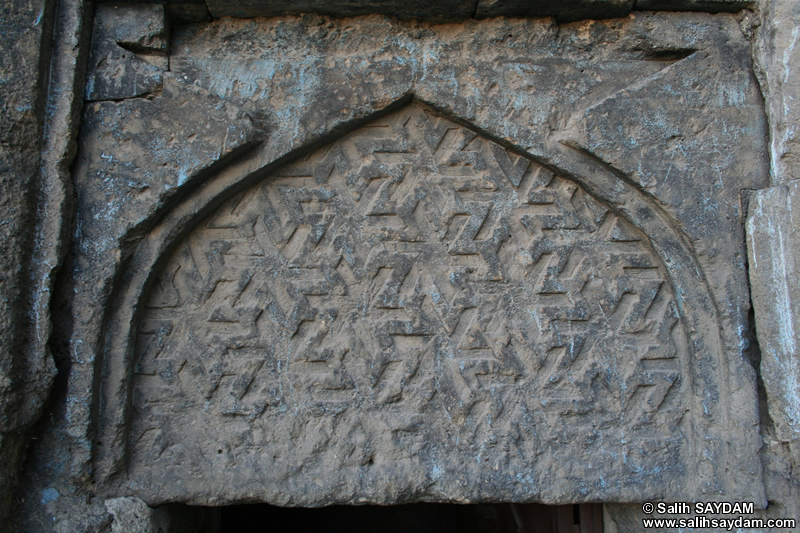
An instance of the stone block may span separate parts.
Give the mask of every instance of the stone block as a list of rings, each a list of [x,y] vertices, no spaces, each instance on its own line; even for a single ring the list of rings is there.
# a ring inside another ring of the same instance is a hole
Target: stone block
[[[195,497],[245,498],[249,493],[283,505],[314,505],[363,500],[389,504],[421,498],[524,501],[539,492],[549,499],[575,491],[559,457],[574,458],[568,469],[593,494],[602,477],[631,478],[641,468],[657,481],[677,474],[682,465],[679,425],[684,413],[682,360],[686,342],[671,288],[658,266],[661,261],[635,228],[572,182],[419,106],[411,105],[364,127],[282,169],[225,204],[188,235],[162,267],[139,322],[133,396],[128,472],[143,493],[187,491]],[[611,455],[625,432],[627,464]],[[203,473],[195,471],[195,456],[211,461]],[[314,487],[297,493],[291,487],[314,478]],[[484,480],[480,486],[462,484],[476,475]]]
[[[150,507],[143,501],[137,498],[130,498],[125,497],[109,499],[105,501],[106,510],[112,515],[111,533],[159,533],[167,531],[167,527],[169,519],[165,510],[157,510]]]
[[[48,352],[29,349],[29,336],[32,332],[32,312],[29,268],[32,260],[35,235],[39,169],[47,92],[49,45],[52,35],[53,5],[41,0],[14,0],[5,2],[0,8],[0,129],[0,521],[5,522],[5,516],[13,502],[15,482],[24,457],[28,432],[48,395],[55,373],[55,366]]]
[[[58,346],[71,368],[53,397],[57,419],[37,433],[40,469],[25,490],[53,517],[53,531],[151,531],[201,527],[202,513],[188,510],[186,527],[168,523],[179,511],[149,507],[174,500],[213,506],[243,501],[312,505],[434,501],[607,501],[608,531],[639,530],[641,499],[745,499],[769,507],[758,515],[781,519],[799,511],[800,376],[797,348],[797,131],[797,2],[762,1],[759,13],[653,15],[649,10],[731,12],[755,7],[741,0],[584,0],[527,3],[511,0],[368,2],[168,0],[98,5],[79,155],[74,170],[76,217],[70,261],[59,284]],[[24,437],[47,395],[54,371],[47,352],[49,279],[37,286],[36,322],[27,330],[27,279],[37,272],[56,273],[61,252],[35,256],[48,264],[30,270],[33,217],[40,168],[47,72],[61,107],[44,120],[58,135],[71,128],[59,68],[80,70],[79,30],[60,36],[75,50],[49,63],[52,4],[13,0],[0,23],[0,108],[0,177],[4,271],[0,286],[0,336],[9,348],[0,355],[0,435],[4,502],[25,449]],[[38,212],[68,219],[70,191],[57,192]],[[66,140],[46,163],[66,175],[74,147]],[[750,346],[748,267],[760,350]],[[210,25],[180,26],[173,51],[167,24],[206,20],[223,17]],[[750,194],[745,230],[740,193],[766,187],[769,160],[773,187]],[[755,360],[766,406],[757,412]],[[24,333],[33,327],[41,337],[34,354]],[[62,14],[81,11],[70,1],[58,4]],[[762,85],[769,122],[765,118],[754,72]],[[31,512],[25,524],[44,523]]]
[[[476,18],[481,18],[501,16],[510,17],[553,17],[560,22],[566,22],[585,19],[605,19],[626,16],[633,8],[634,0],[578,0],[562,1],[556,0],[532,2],[524,0],[479,0],[475,12]]]
[[[758,90],[750,73],[749,46],[734,15],[637,15],[626,18],[555,25],[551,19],[488,19],[456,25],[397,21],[378,16],[339,20],[316,15],[253,20],[223,19],[209,25],[178,28],[169,62],[176,89],[204,91],[211,103],[249,112],[269,134],[264,143],[201,171],[191,170],[166,197],[154,190],[110,197],[120,210],[108,216],[110,181],[87,178],[78,184],[80,238],[78,294],[94,295],[76,302],[75,349],[102,358],[99,437],[91,458],[104,494],[133,494],[153,505],[170,501],[216,505],[243,500],[299,505],[449,501],[635,501],[645,498],[731,497],[766,504],[761,473],[755,379],[747,355],[748,299],[739,190],[767,184],[765,128]],[[117,125],[108,102],[87,128],[86,168],[113,168],[114,135],[122,138],[150,124],[143,114]],[[132,170],[159,177],[156,162],[138,156]],[[97,378],[82,368],[73,373],[74,387]],[[192,154],[191,139],[175,136],[173,148]],[[93,309],[108,308],[107,321],[98,325]],[[181,117],[183,111],[166,107],[165,116]]]
[[[763,1],[760,12],[761,19],[754,45],[754,54],[758,62],[756,72],[765,93],[765,108],[771,124],[771,152],[773,180],[775,184],[800,179],[800,105],[800,33],[797,28],[800,23],[800,6],[798,2],[782,0]]]
[[[757,3],[756,0],[635,0],[634,9],[644,11],[648,10],[681,11],[698,11],[715,13],[720,12],[737,12],[743,9],[754,7]]]
[[[470,18],[507,17],[553,17],[562,22],[590,19],[605,19],[625,16],[632,10],[704,11],[709,12],[735,12],[755,4],[755,0],[579,0],[558,1],[554,0],[535,1],[513,0],[449,0],[437,2],[385,0],[377,1],[333,1],[311,0],[296,1],[280,0],[246,0],[232,3],[219,0],[207,0],[208,9],[215,19],[228,16],[244,18],[309,13],[341,17],[375,14],[389,15],[403,19],[415,19],[444,22],[451,21],[462,21]],[[186,17],[192,17],[194,3],[165,2],[170,10],[180,15],[182,5],[187,7]]]
[[[321,0],[246,0],[235,2],[229,2],[222,0],[207,0],[208,8],[214,18],[229,17],[271,17],[292,14],[313,13],[341,17],[375,14],[391,15],[405,19],[416,19],[446,21],[464,20],[471,17],[474,10],[472,3],[459,0],[446,0],[435,2],[424,0],[337,1]]]
[[[86,87],[86,99],[90,101],[114,100],[151,95],[161,88],[163,71],[167,69],[167,31],[163,5],[125,5],[124,6],[100,5],[96,7]]]
[[[800,182],[793,181],[787,184],[758,191],[751,196],[747,228],[751,288],[756,318],[756,325],[761,354],[761,376],[766,390],[769,413],[779,440],[796,443],[800,438],[800,333],[800,287],[797,282],[800,276],[797,258],[800,254]]]

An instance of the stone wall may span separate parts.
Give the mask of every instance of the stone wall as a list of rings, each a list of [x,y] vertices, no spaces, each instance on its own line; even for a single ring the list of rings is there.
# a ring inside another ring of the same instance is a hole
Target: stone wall
[[[171,501],[210,506],[253,500],[285,505],[431,501],[604,502],[607,530],[639,530],[643,500],[753,501],[762,516],[798,518],[798,381],[793,250],[797,36],[797,5],[767,0],[758,6],[739,2],[587,2],[526,4],[514,2],[388,3],[175,3],[122,6],[101,2],[91,14],[80,2],[10,6],[4,38],[17,59],[3,67],[3,144],[5,257],[4,274],[3,499],[19,531],[97,531],[183,527],[199,518],[157,506]]]

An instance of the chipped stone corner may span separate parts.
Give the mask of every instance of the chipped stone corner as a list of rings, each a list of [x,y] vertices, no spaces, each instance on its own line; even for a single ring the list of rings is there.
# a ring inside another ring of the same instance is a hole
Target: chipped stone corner
[[[117,5],[100,4],[95,8],[91,50],[89,58],[85,97],[86,101],[121,100],[131,98],[156,96],[163,86],[164,73],[169,70],[168,48],[169,30],[164,6],[153,4]]]
[[[156,533],[167,530],[170,515],[163,509],[155,509],[150,507],[141,499],[129,497],[122,497],[105,500],[104,504],[107,511],[112,516],[111,527],[111,533]]]

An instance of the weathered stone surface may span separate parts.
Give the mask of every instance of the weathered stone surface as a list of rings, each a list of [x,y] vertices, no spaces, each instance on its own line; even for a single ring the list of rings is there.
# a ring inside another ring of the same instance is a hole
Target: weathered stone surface
[[[50,295],[64,249],[64,221],[71,216],[67,170],[74,156],[77,112],[81,94],[89,32],[82,22],[87,12],[80,0],[63,2],[6,2],[0,15],[0,109],[0,201],[2,205],[0,279],[0,415],[0,519],[4,523],[8,504],[16,508],[23,499],[13,487],[17,471],[21,467],[31,430],[49,394],[55,371],[49,346],[51,330]]]
[[[800,469],[800,431],[798,427],[798,365],[797,294],[796,257],[797,181],[800,176],[797,131],[800,79],[797,47],[800,21],[800,9],[796,2],[783,0],[768,0],[761,3],[754,42],[755,71],[763,91],[770,128],[770,168],[773,187],[757,192],[752,200],[748,225],[748,246],[750,254],[750,276],[761,356],[761,372],[766,406],[762,406],[762,434],[765,441],[762,457],[765,467],[767,492],[773,517],[787,516],[800,517],[800,479],[797,474]]]
[[[178,505],[171,505],[162,506],[156,509],[149,507],[142,499],[128,497],[108,499],[104,502],[105,508],[112,517],[110,525],[110,533],[181,533],[207,531],[205,527],[209,521],[205,519],[203,509],[192,509]],[[213,530],[213,525],[209,529]]]
[[[229,17],[272,17],[290,14],[311,13],[341,17],[348,17],[371,14],[383,14],[397,16],[408,19],[421,19],[445,21],[462,20],[471,17],[475,9],[474,1],[448,0],[433,2],[426,0],[382,0],[378,2],[354,1],[304,0],[244,0],[233,3],[222,0],[205,0],[213,18]]]
[[[462,21],[470,18],[503,17],[554,17],[561,21],[611,18],[625,16],[633,10],[647,11],[652,10],[681,11],[734,12],[756,5],[756,0],[561,0],[534,1],[512,0],[447,0],[438,2],[387,0],[376,1],[358,0],[339,1],[311,0],[294,1],[286,0],[240,0],[236,2],[225,2],[221,0],[198,0],[192,1],[162,0],[172,17],[182,22],[204,21],[209,14],[215,18],[230,17],[250,18],[255,17],[270,17],[293,14],[313,13],[338,17],[348,17],[373,14],[389,15],[403,19],[417,19],[429,21]],[[112,0],[101,0],[102,3],[116,3]]]
[[[763,417],[762,432],[765,442],[763,457],[768,495],[771,503],[766,516],[773,518],[800,517],[800,480],[796,474],[800,459],[800,359],[798,353],[800,318],[797,263],[800,229],[797,222],[800,209],[800,181],[791,181],[786,184],[761,190],[750,196],[747,234],[751,288],[760,352],[760,377],[764,387],[766,404],[761,408],[769,413]]]
[[[168,75],[160,95],[152,100],[137,98],[114,102],[95,102],[85,106],[80,142],[82,148],[76,160],[76,203],[75,248],[68,265],[72,273],[71,290],[75,292],[70,326],[80,337],[93,338],[102,329],[102,310],[96,302],[106,302],[113,283],[113,273],[124,258],[120,251],[126,239],[135,239],[159,213],[187,188],[202,182],[204,175],[218,162],[247,147],[259,133],[248,115],[232,104],[224,102],[200,88],[185,84]],[[81,423],[89,413],[91,402],[68,402],[66,430],[74,435],[82,435]],[[76,340],[70,347],[71,357],[81,365],[94,362],[94,344]],[[80,381],[88,376],[77,365],[71,373],[70,389],[77,391],[91,390],[91,386]],[[91,446],[89,439],[79,437],[80,446]]]
[[[67,512],[90,491],[105,497],[138,495],[150,504],[173,500],[218,504],[245,499],[298,503],[505,498],[548,501],[739,498],[765,504],[753,373],[747,361],[749,328],[740,191],[766,186],[765,126],[746,41],[734,16],[636,14],[624,19],[555,25],[552,20],[472,20],[460,25],[396,22],[383,17],[338,20],[312,15],[255,21],[233,20],[179,28],[161,90],[109,92],[85,108],[80,157],[75,167],[77,211],[71,272],[63,287],[72,370],[61,394],[63,406],[40,449],[49,470],[33,493],[52,488],[63,496],[46,504],[64,531],[80,526]],[[163,68],[162,33],[137,27],[110,39]],[[770,487],[792,485],[778,480],[785,455],[773,454],[768,473]],[[94,501],[91,522],[100,528],[107,517]],[[261,129],[270,135],[254,148]]]
[[[634,5],[634,9],[643,11],[650,10],[685,11],[699,11],[715,13],[720,12],[736,12],[746,8],[752,8],[759,3],[755,0],[635,0]]]
[[[213,19],[207,5],[203,0],[190,0],[185,2],[170,0],[164,3],[165,11],[169,20],[175,24],[183,24],[197,22],[205,22]]]
[[[753,90],[752,65],[747,53],[748,43],[739,37],[739,29],[729,27],[731,39],[715,40],[715,60],[685,40],[683,49],[672,44],[672,61],[641,84],[633,83],[617,92],[598,98],[570,118],[572,130],[564,137],[622,172],[665,206],[692,241],[694,249],[705,269],[708,283],[724,296],[718,299],[719,312],[737,333],[737,346],[728,349],[747,351],[751,350],[747,314],[751,301],[744,272],[745,259],[741,189],[759,188],[765,184],[767,155],[764,143],[766,124],[759,109],[761,103],[747,96]],[[642,49],[644,55],[665,60],[670,57],[666,44],[656,39]],[[680,21],[682,39],[688,34],[690,21]],[[734,373],[750,373],[750,364],[741,360],[741,366]],[[667,111],[676,97],[679,101],[680,112]],[[717,72],[710,61],[721,61],[727,68]],[[696,73],[703,70],[712,76],[701,81]],[[704,153],[700,165],[690,153]],[[702,236],[715,234],[712,240]],[[732,256],[725,251],[736,249]]]
[[[270,133],[262,147],[177,186],[173,203],[148,192],[132,225],[124,214],[105,218],[101,182],[86,180],[78,197],[86,199],[77,257],[92,311],[79,301],[73,343],[87,361],[103,356],[102,415],[93,463],[107,494],[135,494],[152,504],[172,500],[218,503],[245,499],[314,505],[363,499],[385,503],[415,499],[618,500],[715,495],[747,498],[764,505],[753,372],[745,356],[748,307],[739,190],[766,184],[764,125],[745,40],[734,16],[648,16],[556,26],[550,21],[489,20],[456,26],[393,22],[380,17],[340,21],[311,16],[252,21],[229,20],[179,29],[169,62],[175,77],[250,112]],[[433,142],[443,127],[451,135],[480,135],[441,161],[409,155]],[[539,200],[516,194],[518,165],[559,177],[537,185]],[[635,248],[643,263],[608,275],[602,260],[616,246]],[[87,142],[116,127],[99,108]],[[477,185],[441,177],[460,166],[481,177]],[[639,325],[614,325],[614,309],[640,317]],[[349,132],[321,163],[315,149]],[[95,167],[106,151],[99,142],[83,163]],[[562,311],[542,311],[549,296],[564,300]],[[721,135],[728,135],[725,155],[711,158]],[[665,162],[653,162],[663,143],[674,148]],[[467,467],[489,487],[460,480]],[[71,383],[91,382],[93,372],[81,368]],[[98,258],[119,246],[124,263]],[[97,304],[110,310],[104,326],[95,318]],[[410,121],[378,115],[399,107]],[[117,241],[101,241],[117,218]],[[451,206],[470,193],[482,199],[463,202],[463,213]],[[618,221],[619,235],[594,229]],[[430,243],[426,251],[412,252],[415,238]],[[460,256],[467,262],[462,282],[455,267]],[[621,429],[638,437],[611,442]],[[670,299],[675,302],[674,326],[667,320]],[[612,457],[625,447],[628,466]],[[439,111],[420,111],[415,97]],[[522,275],[529,269],[542,271],[535,281]],[[309,160],[286,168],[286,161],[302,156]],[[715,202],[687,201],[711,193]],[[101,338],[100,330],[129,332]],[[409,153],[390,157],[405,142]],[[481,469],[476,457],[498,469]]]
[[[91,101],[100,100],[115,100],[150,95],[161,89],[164,71],[168,68],[168,61],[166,57],[167,41],[164,6],[158,5],[142,5],[112,6],[100,5],[95,9],[94,24],[86,87],[86,99]]]
[[[12,369],[11,355],[18,342],[11,333],[24,307],[21,284],[30,237],[29,228],[33,179],[38,167],[41,126],[40,112],[42,104],[42,80],[40,76],[40,54],[44,30],[44,2],[20,2],[4,5],[2,24],[3,53],[0,65],[2,77],[0,125],[1,144],[0,165],[2,192],[3,219],[1,224],[3,253],[2,277],[2,326],[4,343],[3,356],[3,398],[14,394],[8,387],[19,378]],[[3,409],[4,416],[13,417],[13,413]]]
[[[797,2],[782,0],[769,0],[764,2],[760,14],[760,24],[754,45],[754,54],[758,63],[756,72],[765,95],[765,106],[771,126],[771,170],[774,183],[783,183],[800,178],[800,105],[800,33],[797,28],[800,17],[800,6]]]
[[[751,287],[756,315],[756,325],[761,351],[761,377],[766,389],[769,412],[778,439],[800,447],[800,350],[798,343],[800,328],[800,295],[797,280],[800,275],[796,258],[800,251],[800,182],[795,181],[785,185],[765,189],[754,194],[751,199],[747,228]]]
[[[763,430],[765,445],[762,453],[765,470],[765,480],[769,502],[769,507],[763,512],[763,516],[776,519],[795,518],[800,517],[800,478],[797,474],[797,466],[800,462],[796,444],[792,445],[774,439],[768,424],[764,424]],[[800,519],[796,527],[800,529]],[[774,528],[776,532],[781,530]]]
[[[95,12],[96,25],[94,31],[99,40],[111,40],[122,47],[132,51],[156,53],[166,53],[168,45],[164,6],[156,4],[132,6],[116,6],[112,8],[104,6],[98,7]]]
[[[166,202],[183,185],[213,163],[248,144],[256,130],[249,118],[234,105],[225,103],[201,89],[183,84],[169,76],[165,81],[161,95],[154,99],[132,99],[119,102],[98,102],[87,104],[84,112],[80,152],[77,163],[79,169],[97,185],[80,190],[79,199],[82,211],[92,213],[93,221],[82,228],[80,243],[108,243],[154,215],[153,211]],[[109,249],[101,244],[103,252]]]
[[[31,311],[28,272],[33,253],[37,177],[44,121],[43,114],[46,91],[46,77],[53,4],[37,0],[4,2],[0,10],[0,135],[0,521],[4,520],[13,496],[12,490],[24,453],[28,429],[37,416],[46,397],[55,371],[52,361],[45,352],[29,351],[26,342]]]
[[[135,498],[115,498],[104,501],[107,510],[113,517],[111,528],[111,533],[156,533],[168,531],[169,517],[165,509],[159,510],[151,508],[142,500]]]
[[[476,18],[481,18],[501,16],[512,17],[540,17],[549,16],[565,22],[586,19],[599,19],[620,17],[628,15],[633,7],[635,0],[584,0],[560,1],[556,0],[531,2],[523,0],[479,0],[475,12]]]
[[[687,468],[680,428],[687,392],[680,361],[687,359],[686,339],[663,267],[640,233],[574,183],[414,104],[357,130],[285,168],[225,204],[186,238],[162,269],[139,323],[129,470],[136,492],[172,499],[257,499],[296,506],[365,501],[388,503],[417,499],[496,500],[557,499],[565,493],[596,499],[601,484],[639,484],[642,492]],[[465,482],[480,476],[480,485]]]
[[[77,213],[74,230],[81,246],[72,250],[58,288],[60,308],[56,310],[58,340],[56,346],[72,363],[71,371],[56,390],[54,405],[32,444],[33,459],[29,462],[25,491],[21,494],[16,519],[21,531],[43,531],[42,523],[52,524],[52,531],[65,532],[82,531],[107,533],[111,520],[101,499],[91,498],[90,472],[85,461],[86,452],[92,445],[83,424],[91,409],[92,383],[82,381],[93,357],[92,347],[79,342],[68,344],[70,332],[77,329],[87,339],[100,332],[102,310],[95,305],[110,290],[82,273],[112,273],[119,260],[120,235],[132,236],[140,225],[181,192],[181,187],[195,183],[215,163],[246,147],[257,133],[249,117],[234,105],[224,103],[200,88],[184,85],[167,75],[162,92],[152,100],[140,98],[90,103],[84,109],[79,153],[75,163]],[[40,504],[43,493],[57,491],[59,497]]]

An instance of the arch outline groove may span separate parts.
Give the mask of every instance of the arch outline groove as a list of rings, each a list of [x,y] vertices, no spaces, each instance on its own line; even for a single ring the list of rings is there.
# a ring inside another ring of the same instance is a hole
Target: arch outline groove
[[[306,146],[298,147],[286,156],[263,165],[257,149],[224,167],[188,192],[156,221],[125,264],[116,285],[115,304],[105,321],[98,401],[98,440],[105,444],[94,451],[95,474],[99,481],[113,487],[124,482],[128,451],[136,328],[144,309],[144,301],[155,281],[156,274],[181,240],[222,204],[247,188],[267,179],[272,172],[333,140],[409,105],[421,105],[489,141],[575,183],[621,218],[644,234],[663,265],[688,339],[688,355],[682,366],[686,401],[692,411],[684,427],[689,433],[684,453],[687,485],[693,471],[699,471],[697,486],[688,490],[698,496],[708,487],[727,493],[731,474],[715,471],[711,465],[696,464],[704,454],[726,455],[724,436],[719,434],[719,427],[726,427],[731,392],[721,333],[723,326],[710,291],[689,241],[669,214],[621,173],[565,141],[551,140],[547,142],[548,154],[531,154],[510,141],[498,139],[487,130],[447,114],[445,106],[417,99],[412,93],[350,125],[346,132],[338,131]],[[579,501],[610,497],[617,501],[635,501],[643,496],[620,485],[578,496]],[[577,502],[576,495],[545,495],[533,498],[555,503]]]

